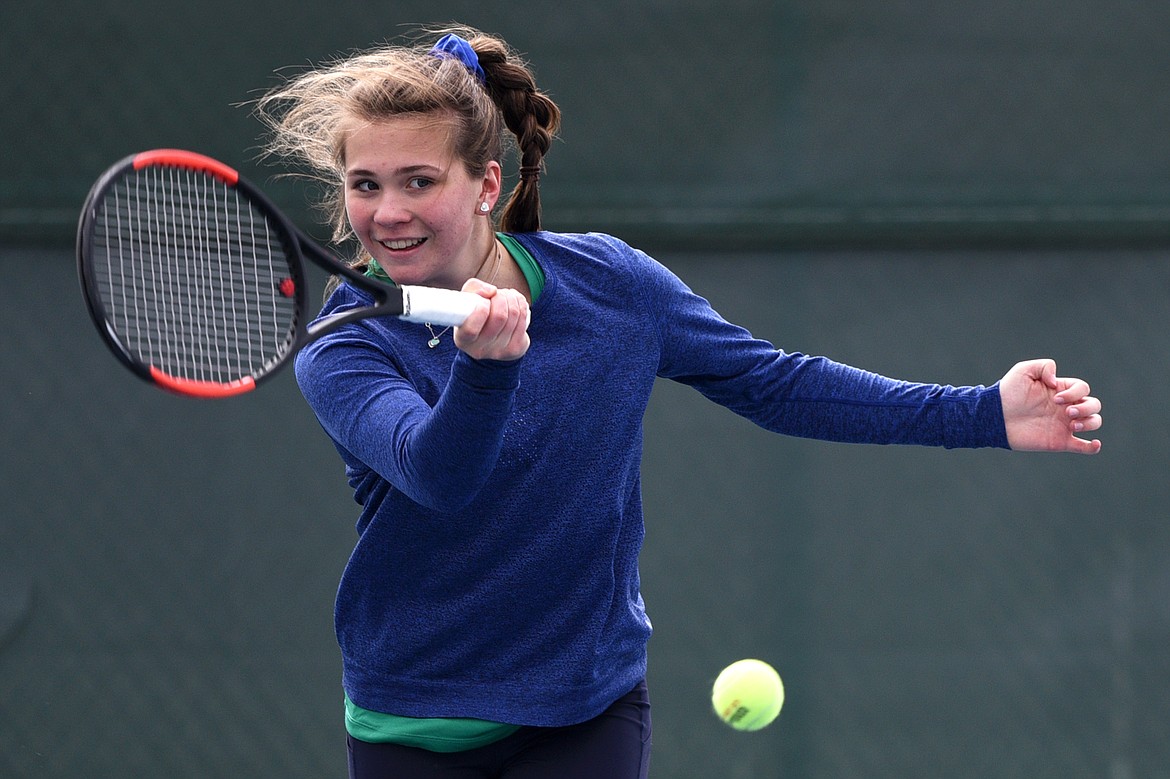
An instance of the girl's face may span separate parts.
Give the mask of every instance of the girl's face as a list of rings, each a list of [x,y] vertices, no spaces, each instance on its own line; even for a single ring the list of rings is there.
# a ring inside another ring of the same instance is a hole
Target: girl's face
[[[346,212],[350,224],[361,244],[396,283],[429,285],[457,289],[478,271],[494,243],[490,214],[501,191],[500,164],[492,161],[482,177],[472,177],[454,153],[449,139],[453,131],[451,121],[440,115],[410,115],[356,126],[346,139],[344,150]],[[486,201],[489,210],[480,210]]]

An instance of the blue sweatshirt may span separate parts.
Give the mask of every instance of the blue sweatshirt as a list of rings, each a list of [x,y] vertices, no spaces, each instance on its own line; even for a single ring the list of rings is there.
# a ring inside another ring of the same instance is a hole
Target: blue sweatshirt
[[[524,725],[559,726],[591,719],[644,678],[651,625],[639,591],[638,558],[644,533],[640,489],[643,415],[657,376],[677,380],[765,428],[783,434],[837,441],[973,447],[1007,447],[998,387],[954,387],[894,381],[821,358],[784,352],[725,320],[662,264],[609,236],[538,233],[513,236],[539,261],[547,284],[532,310],[531,349],[513,363],[472,360],[455,348],[449,333],[431,350],[427,328],[390,317],[353,322],[304,349],[295,363],[299,387],[342,457],[360,511],[357,543],[339,585],[335,616],[346,694],[362,708],[411,717],[461,717]],[[343,284],[325,305],[324,314],[370,303],[364,293]]]

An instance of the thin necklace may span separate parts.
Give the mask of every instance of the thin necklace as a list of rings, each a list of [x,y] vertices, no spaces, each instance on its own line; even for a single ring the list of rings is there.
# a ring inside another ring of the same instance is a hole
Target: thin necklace
[[[431,337],[427,342],[427,346],[433,350],[440,342],[441,337],[452,328],[448,326],[436,334],[430,323],[424,323]],[[501,258],[500,243],[498,239],[494,239],[495,251],[495,257],[492,269],[492,275],[488,282],[489,284],[493,284],[499,269]]]

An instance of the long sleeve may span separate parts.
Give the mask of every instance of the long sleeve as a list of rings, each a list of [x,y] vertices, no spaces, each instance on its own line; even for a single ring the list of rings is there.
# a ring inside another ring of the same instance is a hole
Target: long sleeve
[[[658,263],[645,257],[641,274],[646,302],[659,336],[662,352],[658,375],[691,385],[703,395],[767,429],[788,435],[840,442],[941,446],[951,448],[1008,447],[997,385],[965,387],[899,381],[819,357],[780,350],[719,316],[709,304]]]
[[[462,508],[475,497],[494,468],[501,450],[505,423],[510,415],[520,372],[519,363],[478,362],[459,352],[452,363],[449,378],[432,407],[390,356],[373,346],[358,323],[307,347],[297,359],[297,380],[305,397],[328,434],[338,446],[416,502],[436,511],[451,512]],[[351,473],[351,481],[361,477]]]

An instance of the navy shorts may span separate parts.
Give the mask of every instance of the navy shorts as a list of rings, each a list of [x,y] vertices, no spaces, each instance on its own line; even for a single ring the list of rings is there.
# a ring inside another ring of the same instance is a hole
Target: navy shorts
[[[450,753],[441,753],[393,744],[374,744],[348,737],[349,775],[351,779],[547,779],[552,776],[561,779],[647,779],[651,746],[651,718],[647,686],[644,680],[595,719],[576,725],[561,727],[524,727],[500,741],[475,749]]]

